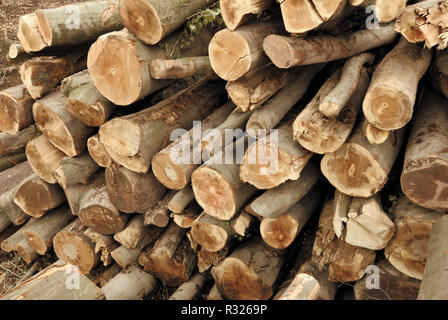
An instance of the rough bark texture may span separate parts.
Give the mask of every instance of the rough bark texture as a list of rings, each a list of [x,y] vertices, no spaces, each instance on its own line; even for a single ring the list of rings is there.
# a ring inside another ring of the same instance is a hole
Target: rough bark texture
[[[89,178],[99,170],[99,167],[90,156],[87,152],[82,155],[74,158],[64,157],[55,172],[55,176],[59,184],[65,189],[68,187],[73,186],[79,184],[86,184],[89,180]]]
[[[16,152],[21,151],[26,145],[29,141],[41,135],[34,125],[28,127],[15,134],[0,133],[0,156],[7,155]]]
[[[33,99],[27,91],[25,86],[23,84],[18,86],[7,89],[0,92],[0,131],[10,134],[14,134],[18,133],[33,123],[32,109]]]
[[[448,98],[448,51],[443,50],[441,51],[437,51],[433,60],[432,66],[431,66],[429,75],[430,77],[431,83],[438,91],[442,93]]]

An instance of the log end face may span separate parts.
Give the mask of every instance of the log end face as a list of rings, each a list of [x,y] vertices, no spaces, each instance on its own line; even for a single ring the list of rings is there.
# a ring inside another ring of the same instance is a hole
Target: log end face
[[[314,4],[311,3],[315,1],[289,0],[281,1],[280,6],[285,26],[286,31],[290,33],[297,34],[302,34],[312,30],[316,28],[325,22],[319,14],[316,9]],[[336,3],[340,1],[332,1]],[[300,16],[300,19],[296,18]]]
[[[40,255],[44,255],[47,251],[48,250],[47,245],[45,242],[38,234],[28,230],[24,230],[23,233],[25,238],[31,247]]]
[[[33,101],[30,95],[26,91],[25,87],[23,87],[24,95],[23,101],[18,101],[13,97],[5,92],[0,92],[0,131],[9,134],[16,134],[27,126],[31,124],[33,121],[31,114]]]
[[[274,248],[279,249],[284,249],[290,246],[294,240],[297,234],[300,227],[298,221],[291,218],[289,215],[286,214],[278,218],[274,219],[267,218],[263,219],[260,225],[260,232],[263,239],[268,245]]]
[[[227,243],[228,237],[227,232],[220,227],[216,225],[204,223],[196,220],[193,224],[190,232],[194,240],[202,246],[206,251],[211,252],[217,252],[224,248]]]
[[[129,120],[120,118],[116,118],[107,122],[99,128],[99,132],[100,142],[109,149],[124,157],[134,157],[139,151],[142,138],[140,127],[136,124]]]
[[[97,261],[97,256],[94,251],[94,246],[88,237],[70,234],[69,232],[61,231],[54,237],[53,241],[53,245],[55,252],[59,259],[66,261],[71,264],[79,267],[81,273],[86,274],[94,267]]]
[[[92,127],[99,127],[107,121],[108,116],[103,113],[104,108],[102,105],[101,107],[102,102],[98,101],[97,104],[91,105],[84,102],[80,100],[72,98],[68,98],[65,105],[66,109],[72,116],[76,118],[87,126]]]
[[[159,181],[165,186],[170,189],[175,190],[181,190],[186,187],[187,183],[188,183],[187,178],[181,167],[179,165],[169,154],[162,153],[158,153],[153,157],[151,166],[154,174]]]
[[[126,216],[118,212],[99,205],[93,205],[82,208],[79,213],[79,217],[82,223],[96,232],[106,235],[111,235],[121,231],[126,227],[126,223],[127,221]]]
[[[26,145],[25,150],[28,161],[30,165],[33,169],[39,176],[41,178],[45,181],[51,184],[57,183],[56,175],[56,171],[55,171],[48,167],[47,162],[43,161],[41,153],[38,149],[38,145],[34,145],[33,140]],[[66,155],[61,152],[60,153],[61,158]],[[37,139],[42,140],[38,137]],[[46,140],[45,137],[43,140]]]
[[[38,218],[42,216],[48,211],[55,207],[54,198],[50,189],[47,183],[37,176],[36,178],[30,180],[20,186],[17,190],[14,199],[14,203],[18,206],[27,214],[33,217]]]

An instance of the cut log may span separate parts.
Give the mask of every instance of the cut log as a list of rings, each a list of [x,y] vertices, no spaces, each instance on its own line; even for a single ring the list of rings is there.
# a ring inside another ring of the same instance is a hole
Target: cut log
[[[80,274],[76,270],[74,266],[61,260],[59,260],[29,279],[23,282],[19,285],[0,296],[0,300],[103,300],[104,296],[100,289],[93,284],[85,275]],[[75,286],[79,289],[74,290]]]
[[[296,204],[283,215],[277,218],[267,218],[263,219],[260,225],[260,233],[264,241],[270,246],[277,249],[286,249],[291,245],[317,208],[323,199],[323,194],[317,185],[311,191]]]
[[[375,29],[362,30],[346,34],[336,37],[328,35],[317,36],[302,38],[296,38],[277,35],[270,35],[265,38],[263,45],[264,51],[275,65],[279,68],[291,68],[296,66],[313,64],[327,62],[351,57],[374,48],[380,47],[393,42],[397,35],[392,24]]]
[[[232,254],[212,269],[212,275],[216,282],[219,291],[226,299],[237,300],[268,300],[273,294],[273,288],[275,284],[284,260],[284,252],[270,248],[263,241],[260,237],[254,237],[249,241],[239,246]]]
[[[95,244],[84,233],[87,228],[78,218],[56,234],[53,240],[53,244],[54,250],[59,259],[66,261],[78,267],[82,274],[87,274],[99,263],[99,256],[95,251]]]
[[[83,223],[94,231],[98,232],[105,235],[111,235],[123,230],[126,226],[129,215],[120,212],[113,204],[106,189],[106,185],[103,185],[97,188],[93,186],[85,191],[80,201],[79,208],[79,217]]]
[[[143,174],[136,173],[113,163],[106,169],[105,175],[107,190],[111,200],[117,208],[119,210],[126,213],[146,213],[155,203],[161,199],[166,192],[166,188],[156,179],[152,172],[150,172]]]
[[[448,19],[446,15],[448,8],[444,1],[430,0],[428,1],[420,1],[413,5],[407,7],[397,18],[395,25],[396,30],[404,36],[410,43],[425,42],[426,47],[431,48],[437,45],[437,49],[442,50],[447,47],[447,27]]]
[[[108,266],[114,262],[114,261],[110,253],[120,246],[120,244],[114,241],[113,237],[109,235],[104,235],[94,231],[89,228],[83,233],[88,237],[95,243],[95,253],[101,253],[100,259],[103,263],[104,266]]]
[[[238,0],[220,0],[220,4],[221,12],[223,19],[228,29],[233,30],[237,29],[240,26],[254,19],[255,17],[271,7],[272,0],[258,0],[254,1]]]
[[[156,46],[148,46],[141,42],[125,29],[121,31],[110,33],[100,36],[90,49],[87,62],[89,73],[93,82],[99,91],[109,100],[116,105],[125,106],[129,105],[168,85],[172,81],[164,80],[155,80],[150,75],[150,70],[149,66],[152,60],[162,58],[171,58],[171,53],[177,51],[178,40],[182,34],[180,30],[169,37],[160,45]],[[186,50],[179,53],[180,57],[197,56],[202,56],[207,54],[207,50],[212,34],[207,28],[202,28],[200,32],[196,35],[192,44],[191,49]]]
[[[73,158],[68,157],[64,157],[61,161],[60,165],[55,172],[55,176],[60,186],[65,189],[68,187],[78,184],[87,184],[87,183],[92,175],[100,169],[100,168],[87,152],[83,155]]]
[[[290,122],[283,125],[266,137],[260,138],[248,148],[243,159],[243,163],[240,167],[240,177],[241,181],[249,183],[259,189],[271,189],[276,187],[289,180],[296,180],[300,178],[301,173],[313,155],[312,153],[302,147],[294,141],[291,123]]]
[[[152,160],[152,169],[158,180],[167,187],[171,189],[180,190],[186,187],[190,182],[193,171],[199,167],[201,163],[207,160],[214,155],[216,149],[222,150],[224,143],[225,129],[233,129],[242,128],[246,120],[247,122],[247,116],[239,113],[231,113],[235,106],[232,102],[228,102],[190,130],[179,137],[178,139],[155,155]],[[208,156],[205,150],[208,150]]]
[[[0,131],[5,133],[14,134],[18,133],[33,123],[32,109],[33,99],[27,91],[25,85],[20,85],[1,91],[0,94]]]
[[[67,99],[65,104],[66,108],[69,113],[87,126],[92,127],[98,127],[105,123],[116,107],[100,93],[93,83],[89,75],[87,69],[66,78],[62,81],[61,90]]]
[[[337,289],[337,284],[328,280],[328,272],[325,270],[319,270],[317,266],[311,261],[308,261],[302,265],[297,274],[287,288],[283,291],[281,295],[277,295],[273,300],[287,300],[291,301],[302,300],[334,300]]]
[[[435,56],[433,63],[430,69],[429,74],[432,86],[447,97],[448,97],[448,51],[444,50],[440,51],[436,51]]]
[[[282,21],[270,21],[268,22],[258,22],[243,26],[233,31],[226,29],[220,31],[216,33],[210,42],[209,47],[209,54],[211,65],[216,74],[226,81],[234,81],[240,78],[248,72],[266,64],[269,60],[264,53],[262,49],[263,39],[270,34],[278,34],[284,32]]]
[[[434,224],[445,215],[416,205],[403,195],[398,200],[391,212],[396,226],[396,231],[394,236],[385,249],[385,255],[389,262],[398,270],[409,277],[422,280],[428,253],[428,248],[431,230]]]
[[[339,238],[352,245],[373,250],[380,250],[385,248],[394,235],[395,229],[394,224],[383,210],[380,198],[378,194],[369,198],[353,198],[342,195],[336,190],[334,205],[335,216],[333,222],[334,230],[343,230],[340,234],[336,233]]]
[[[90,155],[95,162],[101,167],[107,168],[108,167],[112,164],[112,160],[108,154],[104,147],[100,141],[98,135],[94,135],[87,140],[87,148]]]
[[[67,155],[51,144],[46,136],[40,135],[27,143],[26,148],[26,155],[31,166],[41,179],[51,184],[58,183],[55,175],[55,171],[60,165],[62,159]]]
[[[86,141],[93,132],[93,128],[88,127],[68,113],[65,107],[65,103],[66,99],[60,91],[56,91],[37,101],[33,106],[33,115],[38,128],[50,141],[53,145],[65,153],[68,157],[74,157],[83,153],[86,148]]]
[[[86,58],[85,54],[74,54],[61,57],[53,56],[44,56],[31,58],[21,65],[20,70],[21,79],[33,99],[39,99],[55,89],[62,79],[70,75],[86,68]]]
[[[7,155],[1,156],[0,157],[0,172],[10,168],[25,161],[26,161],[26,155],[24,151],[24,150],[16,152]]]
[[[403,191],[410,200],[420,206],[439,211],[446,211],[448,208],[448,151],[445,146],[448,146],[448,111],[446,108],[446,98],[438,93],[428,90],[424,96],[420,107],[415,117],[413,125],[408,141],[403,170],[401,177],[401,186]]]
[[[197,256],[198,260],[197,264],[199,272],[203,273],[207,271],[214,266],[218,264],[228,256],[231,248],[235,241],[231,241],[224,248],[217,252],[211,252],[206,250],[205,248],[201,247],[197,250]]]
[[[315,242],[313,248],[312,261],[318,265],[319,270],[323,270],[328,268],[329,280],[335,282],[352,282],[361,279],[365,273],[368,266],[373,265],[375,260],[375,251],[350,245],[337,237],[333,230],[334,208],[333,201],[327,201],[322,210],[319,220],[319,228],[317,232]]]
[[[0,181],[2,182],[0,185],[0,195],[1,195],[17,186],[20,182],[34,173],[34,171],[30,165],[28,161],[27,161],[6,170],[0,172]]]
[[[23,234],[30,245],[38,254],[43,255],[50,249],[52,248],[53,243],[53,239],[57,233],[71,222],[75,218],[72,214],[68,206],[63,206],[48,213],[44,216],[38,219],[34,218],[30,220],[30,223],[25,226],[23,230]]]
[[[364,121],[362,129],[364,134],[369,142],[372,144],[381,144],[388,140],[390,133],[391,135],[391,131],[387,130],[383,130],[378,128],[371,124],[367,121]]]
[[[10,222],[17,226],[22,225],[30,219],[30,216],[25,213],[21,208],[14,203],[14,198],[18,187],[16,186],[9,191],[5,193],[0,196],[0,211],[8,218]]]
[[[9,253],[16,250],[18,244],[25,239],[23,232],[24,228],[28,226],[32,221],[33,220],[29,220],[26,224],[19,229],[17,230],[11,235],[7,238],[3,240],[1,244],[1,248],[4,252]]]
[[[287,182],[273,189],[268,190],[249,204],[245,209],[245,211],[256,216],[273,219],[278,218],[284,214],[303,198],[311,189],[321,177],[318,168],[313,163],[309,163],[302,172],[300,177],[296,180]]]
[[[19,42],[13,42],[9,47],[9,48],[7,56],[8,59],[11,60],[17,59],[19,56],[25,53],[25,51],[21,43]]]
[[[25,262],[25,263],[30,264],[36,260],[38,255],[36,251],[32,248],[26,239],[25,238],[19,242],[15,248],[15,250],[19,255]]]
[[[411,120],[416,99],[418,84],[420,80],[426,72],[431,62],[432,54],[430,50],[421,48],[417,45],[411,44],[402,37],[398,44],[382,61],[377,67],[372,79],[371,83],[363,102],[363,112],[369,123],[380,129],[387,130],[396,130],[402,128]]]
[[[156,278],[140,269],[138,265],[132,265],[119,273],[104,286],[101,289],[105,296],[106,300],[141,300],[144,296],[149,296],[157,290],[159,286],[159,282]]]
[[[202,213],[202,209],[196,201],[194,201],[189,204],[181,214],[172,214],[173,221],[180,227],[183,228],[190,229],[193,225],[195,221],[200,215]]]
[[[378,280],[375,284],[379,284],[379,288],[371,288],[371,279],[372,275],[366,275],[354,285],[355,300],[416,300],[420,285],[420,281],[408,277],[398,271],[390,264],[386,260],[382,260],[378,264],[374,265],[379,268]]]
[[[150,68],[151,76],[155,79],[183,79],[199,75],[204,75],[211,71],[212,67],[208,56],[200,56],[198,57],[194,57],[175,59],[156,59],[152,60],[150,64]]]
[[[298,71],[294,80],[288,83],[288,85],[279,90],[273,97],[263,104],[262,108],[255,110],[250,117],[246,126],[246,130],[249,134],[251,129],[256,132],[263,129],[267,131],[276,127],[284,117],[296,104],[303,96],[307,91],[313,79],[323,68],[326,64],[318,64],[316,65],[306,66]]]
[[[447,257],[448,243],[446,240],[446,236],[448,228],[448,217],[444,216],[439,221],[434,224],[430,234],[427,259],[422,280],[417,299],[420,300],[446,300],[448,297],[448,292],[447,287],[445,284],[447,275],[447,271],[445,267],[447,263]]]
[[[183,189],[177,192],[174,196],[169,202],[167,206],[170,211],[177,214],[182,214],[187,207],[194,199],[194,193],[191,187],[192,186],[188,186]]]
[[[198,300],[200,297],[203,289],[207,282],[207,280],[204,276],[199,273],[195,273],[191,278],[191,279],[183,284],[170,296],[168,300],[184,300],[182,301],[191,300]]]
[[[197,258],[186,236],[187,230],[179,227],[174,223],[171,223],[166,230],[152,248],[148,247],[143,251],[138,260],[140,265],[144,266],[144,270],[152,274],[163,282],[168,286],[179,286],[189,280],[196,266]]]
[[[152,157],[162,149],[166,144],[174,130],[181,128],[190,129],[194,120],[202,120],[203,116],[224,102],[225,93],[220,81],[211,81],[207,76],[197,83],[174,96],[152,107],[131,115],[112,119],[99,128],[99,138],[112,158],[117,162],[130,170],[145,174],[149,169]],[[125,161],[128,158],[139,158],[141,166],[133,166],[132,161]],[[119,160],[109,152],[109,149],[121,156]]]
[[[26,53],[33,52],[37,52],[49,46],[45,42],[39,30],[37,21],[37,17],[35,13],[31,13],[20,17],[18,25],[18,31],[17,36],[22,45]]]
[[[170,213],[167,205],[176,193],[176,191],[170,191],[159,201],[150,209],[144,214],[144,225],[153,225],[162,228],[166,227],[170,221]]]
[[[247,237],[252,229],[255,223],[255,217],[242,210],[238,215],[231,220],[230,221],[230,226],[237,235],[241,237]]]
[[[136,214],[129,222],[125,229],[119,232],[114,235],[114,239],[122,245],[128,249],[132,249],[136,248],[140,241],[143,237],[146,231],[143,222],[144,220],[142,215]]]
[[[48,46],[71,46],[95,40],[99,35],[109,32],[121,29],[122,25],[117,11],[118,1],[115,0],[111,1],[90,1],[70,4],[65,6],[49,9],[36,10],[37,21],[38,27],[43,39]]]
[[[7,155],[16,152],[21,151],[26,145],[29,141],[37,137],[42,134],[32,125],[15,134],[0,133],[0,156]]]
[[[383,144],[377,145],[372,145],[363,134],[362,129],[362,121],[360,121],[347,142],[335,152],[326,154],[323,158],[321,164],[321,170],[323,174],[333,186],[341,192],[356,197],[371,197],[380,191],[387,182],[389,173],[401,148],[405,129],[403,129],[393,132]]]

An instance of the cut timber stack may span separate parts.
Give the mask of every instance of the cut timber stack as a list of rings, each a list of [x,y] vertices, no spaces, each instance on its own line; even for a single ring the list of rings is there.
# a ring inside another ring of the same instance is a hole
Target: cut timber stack
[[[18,19],[18,42],[10,39],[9,59],[20,57],[21,84],[12,83],[0,93],[0,248],[11,257],[19,256],[26,264],[33,264],[27,277],[5,292],[0,281],[0,299],[152,299],[164,295],[171,300],[230,299],[323,300],[340,299],[347,282],[353,284],[354,299],[448,299],[446,287],[448,186],[448,73],[447,53],[448,0],[409,1],[405,0],[194,0],[95,0],[31,12]],[[371,28],[365,24],[373,8],[376,17]],[[39,271],[39,263],[49,258],[53,264]]]

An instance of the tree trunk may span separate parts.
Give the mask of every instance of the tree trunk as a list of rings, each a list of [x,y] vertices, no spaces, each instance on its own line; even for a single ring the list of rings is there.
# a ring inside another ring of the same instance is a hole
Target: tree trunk
[[[277,218],[267,218],[263,219],[260,225],[260,233],[264,241],[270,246],[277,249],[286,249],[291,245],[317,208],[323,199],[323,194],[316,185],[309,193],[283,215]]]
[[[87,228],[78,218],[56,234],[53,240],[53,244],[54,250],[59,259],[66,261],[78,267],[82,274],[87,274],[99,263],[99,256],[95,251],[95,244],[84,233]]]
[[[185,188],[191,180],[191,176],[194,170],[198,168],[202,162],[208,160],[205,150],[208,149],[211,157],[216,149],[221,150],[225,141],[219,138],[224,137],[225,129],[233,129],[242,128],[247,117],[238,113],[232,113],[235,106],[232,102],[228,102],[206,118],[199,124],[195,125],[192,129],[182,135],[172,143],[162,150],[152,158],[152,169],[158,180],[168,188],[178,190]]]
[[[446,211],[448,208],[448,196],[447,192],[448,184],[448,151],[446,147],[448,144],[448,111],[446,108],[446,98],[443,96],[433,91],[427,91],[422,101],[421,106],[416,114],[411,132],[408,141],[403,170],[401,177],[401,186],[403,191],[410,200],[420,206],[439,211]]]
[[[276,187],[289,180],[297,180],[313,154],[296,143],[293,138],[291,122],[283,125],[268,136],[260,138],[248,148],[245,154],[242,165],[240,167],[240,177],[241,181],[249,183],[259,189],[271,189]]]
[[[24,237],[17,245],[15,249],[19,255],[25,262],[26,264],[30,264],[37,259],[38,254],[37,253],[30,245],[27,240]]]
[[[47,9],[37,10],[36,13],[39,30],[45,42],[49,46],[72,46],[94,40],[102,34],[121,29],[122,25],[117,11],[118,1],[88,1],[86,2],[76,3],[51,9]]]
[[[25,213],[21,208],[14,203],[14,198],[18,187],[14,187],[14,188],[0,196],[0,208],[2,212],[14,225],[19,226],[23,224],[29,220],[30,216]]]
[[[283,263],[284,257],[284,252],[272,249],[265,244],[260,237],[254,237],[249,241],[239,246],[232,254],[212,269],[212,275],[216,282],[219,291],[226,299],[237,300],[268,300],[273,294],[273,290]]]
[[[187,207],[194,199],[194,193],[191,186],[186,186],[185,188],[177,192],[175,196],[170,200],[167,206],[170,211],[177,214],[182,214]]]
[[[384,144],[376,145],[372,145],[362,133],[362,121],[357,125],[349,139],[345,144],[335,152],[326,154],[323,158],[321,164],[321,170],[323,174],[333,186],[341,192],[356,197],[371,197],[381,190],[387,182],[389,173],[401,148],[405,129],[393,132]]]
[[[7,155],[16,152],[21,151],[26,145],[29,141],[42,134],[38,131],[37,131],[35,126],[32,125],[15,134],[0,133],[0,156]]]
[[[239,0],[220,0],[220,4],[221,12],[223,19],[228,29],[234,30],[252,20],[258,15],[264,11],[270,8],[272,4],[272,0],[257,0],[253,1]]]
[[[245,209],[248,213],[265,218],[270,218],[272,219],[279,218],[289,210],[305,196],[306,196],[311,189],[321,177],[319,170],[313,163],[309,163],[302,172],[300,177],[296,180],[287,182],[273,189],[268,190],[249,204]]]
[[[428,253],[428,247],[431,230],[434,224],[444,216],[443,214],[417,206],[404,196],[401,196],[391,211],[394,220],[396,231],[394,236],[385,249],[385,255],[389,262],[398,270],[409,277],[422,280]]]
[[[51,143],[70,157],[74,157],[83,153],[86,148],[87,139],[93,132],[93,128],[87,127],[81,122],[68,113],[65,107],[66,99],[60,91],[56,91],[37,101],[33,106],[33,113],[38,129],[49,139]]]
[[[99,134],[100,140],[106,148],[121,156],[119,160],[109,152],[113,160],[130,170],[145,174],[149,169],[152,157],[163,148],[174,131],[181,128],[190,129],[194,120],[202,120],[203,116],[224,101],[224,91],[220,81],[210,81],[209,77],[205,77],[197,83],[178,94],[154,106],[128,116],[113,119],[100,127]],[[140,158],[140,166],[135,166],[126,158],[132,158]]]
[[[57,183],[57,180],[55,174],[56,169],[60,166],[62,159],[67,156],[52,144],[50,142],[46,136],[40,135],[27,143],[26,148],[26,154],[29,162],[31,166],[40,178],[48,183],[52,184]]]
[[[143,251],[138,260],[140,265],[144,267],[145,271],[149,272],[162,281],[168,286],[179,286],[189,280],[196,267],[197,258],[186,236],[187,230],[179,227],[174,223],[171,223],[163,234],[152,248],[148,247]]]
[[[144,214],[144,225],[153,225],[162,228],[166,227],[170,221],[170,217],[169,210],[167,205],[176,193],[176,191],[170,191],[159,201],[150,209]]]
[[[380,129],[387,130],[396,130],[402,128],[411,120],[416,99],[418,84],[420,80],[426,72],[431,62],[432,52],[427,49],[423,49],[416,45],[408,43],[403,37],[399,43],[382,61],[377,67],[372,79],[370,86],[364,99],[363,106],[364,115],[371,124]]]
[[[161,199],[166,192],[166,188],[161,184],[157,180],[152,172],[150,172],[143,174],[136,173],[113,163],[106,170],[105,176],[107,189],[111,200],[117,208],[119,210],[126,213],[146,213],[155,203]]]
[[[140,269],[138,265],[132,265],[119,273],[104,286],[101,289],[105,296],[106,300],[140,300],[146,296],[150,296],[159,288],[159,282],[156,278]]]
[[[21,79],[33,99],[39,99],[55,89],[62,79],[70,75],[86,68],[86,57],[84,53],[79,54],[67,55],[62,57],[48,56],[35,57],[28,60],[20,67],[20,73]]]
[[[114,237],[115,240],[128,249],[132,249],[136,248],[138,244],[143,237],[146,232],[147,232],[143,223],[143,216],[137,213],[129,222],[125,229],[115,234]]]
[[[308,90],[309,86],[314,78],[323,68],[326,64],[318,64],[316,65],[306,66],[298,71],[294,80],[280,90],[260,108],[254,111],[250,117],[246,125],[246,131],[250,132],[251,129],[256,132],[263,129],[267,131],[276,127],[288,112],[292,109]]]
[[[69,113],[87,126],[92,127],[98,127],[105,123],[116,107],[100,93],[93,83],[89,75],[87,69],[66,78],[62,81],[61,90],[67,99],[65,104],[66,108]]]
[[[212,67],[208,56],[197,56],[199,57],[194,57],[175,59],[155,59],[151,61],[150,66],[150,70],[151,76],[155,79],[183,79],[198,75],[204,75],[211,71]]]
[[[37,274],[4,294],[0,296],[0,300],[103,300],[104,296],[100,289],[93,284],[86,276],[78,273],[71,264],[59,260]],[[80,289],[74,290],[75,286]]]
[[[75,217],[72,215],[68,206],[63,206],[50,212],[44,216],[38,219],[34,218],[30,220],[30,223],[25,226],[23,230],[23,234],[30,245],[38,254],[43,255],[53,246],[53,239],[57,233],[71,222]]]
[[[192,276],[190,280],[181,285],[169,298],[168,300],[184,300],[182,301],[191,300],[198,300],[201,296],[202,291],[207,283],[207,279],[204,276],[197,272]]]
[[[387,130],[383,130],[378,128],[371,124],[367,121],[364,121],[362,129],[364,134],[369,142],[369,143],[374,144],[381,144],[388,140],[390,133],[391,135],[391,131]]]
[[[150,75],[150,64],[152,60],[163,58],[171,58],[176,51],[181,51],[177,47],[181,34],[181,30],[173,34],[165,40],[162,44],[155,46],[147,46],[125,30],[110,33],[100,36],[90,49],[88,56],[88,67],[89,73],[93,82],[99,91],[109,100],[116,105],[125,106],[129,105],[168,85],[172,81],[164,80],[155,80]],[[208,45],[212,37],[212,32],[204,27],[196,36],[190,48],[178,53],[179,57],[200,56],[207,54]]]
[[[267,36],[264,41],[263,46],[265,52],[274,64],[279,68],[291,68],[296,66],[313,64],[327,62],[351,57],[361,53],[393,42],[397,35],[392,24],[387,26],[383,26],[378,29],[367,30],[362,30],[335,37],[330,35],[326,35],[301,38],[297,38],[274,35]]]
[[[200,0],[188,3],[184,3],[172,0],[167,1],[157,0],[121,0],[119,6],[120,17],[125,27],[140,40],[149,45],[154,45],[183,25],[188,19],[202,8],[214,2],[213,0]]]
[[[87,140],[87,148],[89,153],[92,158],[100,167],[107,168],[112,165],[112,160],[111,158],[100,141],[98,135],[94,135]]]
[[[87,152],[83,155],[73,158],[68,157],[64,157],[61,161],[60,166],[56,169],[55,174],[56,178],[60,186],[65,189],[71,186],[78,184],[87,184],[91,176],[97,172],[100,168]]]
[[[31,13],[20,17],[18,25],[18,30],[17,37],[21,43],[26,53],[33,52],[37,52],[49,46],[45,42],[39,30],[37,21],[37,17],[36,13]]]
[[[0,131],[5,133],[12,134],[18,133],[33,123],[32,109],[33,99],[27,91],[25,86],[23,84],[1,91],[0,94]]]
[[[263,40],[267,35],[282,33],[283,29],[283,25],[281,21],[270,21],[268,22],[258,22],[243,26],[233,31],[226,29],[220,31],[214,35],[209,45],[209,54],[211,65],[216,74],[226,81],[234,81],[240,78],[248,72],[266,64],[269,60],[262,50]]]

